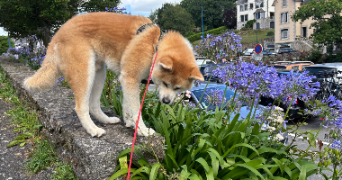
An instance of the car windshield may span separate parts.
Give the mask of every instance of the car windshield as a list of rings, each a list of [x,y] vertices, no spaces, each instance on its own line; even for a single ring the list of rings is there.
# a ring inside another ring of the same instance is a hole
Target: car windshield
[[[286,67],[284,66],[274,66],[274,68],[279,69],[286,69]]]
[[[225,89],[225,86],[218,86],[216,87],[211,87],[206,89],[206,93],[204,93],[203,98],[202,98],[200,103],[203,105],[207,106],[209,105],[208,109],[211,110],[215,109],[216,107],[217,106],[211,105],[208,104],[210,103],[206,100],[209,95],[210,95],[210,91],[213,90],[217,89],[223,91],[224,93]],[[234,95],[235,92],[227,88],[225,95],[226,101],[230,100]],[[205,89],[201,89],[199,90],[194,90],[193,93],[196,97],[199,100],[204,90]]]

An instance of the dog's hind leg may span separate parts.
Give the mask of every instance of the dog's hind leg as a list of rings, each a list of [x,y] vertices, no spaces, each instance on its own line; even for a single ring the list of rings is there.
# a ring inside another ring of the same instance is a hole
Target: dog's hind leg
[[[83,47],[83,49],[79,46],[76,48],[72,48],[71,49],[69,45],[68,47],[63,47],[67,49],[69,47],[69,56],[64,53],[63,60],[66,64],[67,62],[66,68],[62,70],[70,86],[74,93],[75,101],[76,105],[75,110],[80,120],[82,125],[91,136],[95,136],[99,137],[105,134],[105,130],[96,126],[90,117],[89,110],[89,101],[95,77],[96,70],[95,69],[95,60],[94,53],[88,48]]]
[[[100,104],[100,100],[106,76],[106,67],[103,63],[97,71],[96,69],[96,73],[93,86],[92,89],[90,99],[90,113],[97,119],[101,122],[104,123],[116,123],[120,122],[120,119],[116,117],[109,117],[105,114],[103,112],[101,109]]]

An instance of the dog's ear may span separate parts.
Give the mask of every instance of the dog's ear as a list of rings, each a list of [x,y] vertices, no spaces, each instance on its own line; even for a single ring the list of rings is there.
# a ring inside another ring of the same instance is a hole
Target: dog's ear
[[[190,75],[189,79],[191,80],[195,80],[204,81],[204,78],[202,74],[199,70],[198,68],[193,68],[190,74]]]
[[[171,59],[169,58],[162,58],[159,63],[159,66],[164,69],[167,70],[171,71],[173,66],[173,63]]]

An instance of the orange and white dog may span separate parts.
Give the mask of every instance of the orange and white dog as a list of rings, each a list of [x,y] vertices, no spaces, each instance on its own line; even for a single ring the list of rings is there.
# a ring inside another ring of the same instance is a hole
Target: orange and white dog
[[[62,26],[52,39],[48,47],[46,56],[40,69],[31,77],[27,78],[24,82],[24,87],[28,90],[42,90],[50,88],[55,84],[57,79],[63,74],[74,93],[76,105],[75,109],[82,125],[90,135],[99,137],[105,134],[105,130],[96,126],[90,117],[89,112],[102,123],[117,123],[121,120],[116,117],[109,117],[100,109],[100,99],[106,76],[106,68],[119,75],[124,97],[123,104],[123,110],[124,120],[127,127],[135,127],[135,123],[137,119],[140,105],[139,98],[139,84],[143,79],[147,79],[157,50],[158,52],[155,67],[152,74],[152,80],[158,87],[160,101],[166,104],[171,104],[177,93],[192,88],[193,80],[198,80],[203,81],[203,77],[196,63],[191,44],[178,32],[170,31],[160,40],[160,28],[150,23],[152,23],[147,17],[102,12],[100,13],[90,13],[73,17]],[[154,133],[154,130],[147,128],[141,118],[138,127],[138,135],[150,135]],[[150,24],[141,32],[137,34],[137,30],[145,24]]]

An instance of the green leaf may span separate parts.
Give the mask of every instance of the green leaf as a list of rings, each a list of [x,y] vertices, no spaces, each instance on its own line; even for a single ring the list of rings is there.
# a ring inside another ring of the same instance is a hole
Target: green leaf
[[[231,147],[223,156],[224,157],[226,157],[231,151],[237,147],[244,147],[248,148],[252,150],[258,155],[259,155],[258,151],[252,146],[248,144],[244,143],[240,143],[238,144],[237,144]]]
[[[208,163],[201,157],[195,160],[200,163],[205,170],[207,172],[211,171],[210,170]]]
[[[124,168],[126,169],[121,169],[112,175],[108,180],[114,180],[119,177],[128,173],[128,168]],[[135,170],[131,169],[131,173],[132,172]]]
[[[281,171],[282,176],[284,172],[284,167],[281,161],[275,158],[272,158],[272,159],[279,167]]]
[[[306,166],[302,166],[300,170],[299,180],[306,180]]]
[[[151,169],[150,176],[149,180],[155,180],[158,174],[158,171],[160,167],[160,165],[161,164],[157,163],[153,165]]]
[[[316,142],[314,134],[310,133],[308,135],[309,140],[308,138],[308,140],[309,144],[315,148],[316,148]]]

